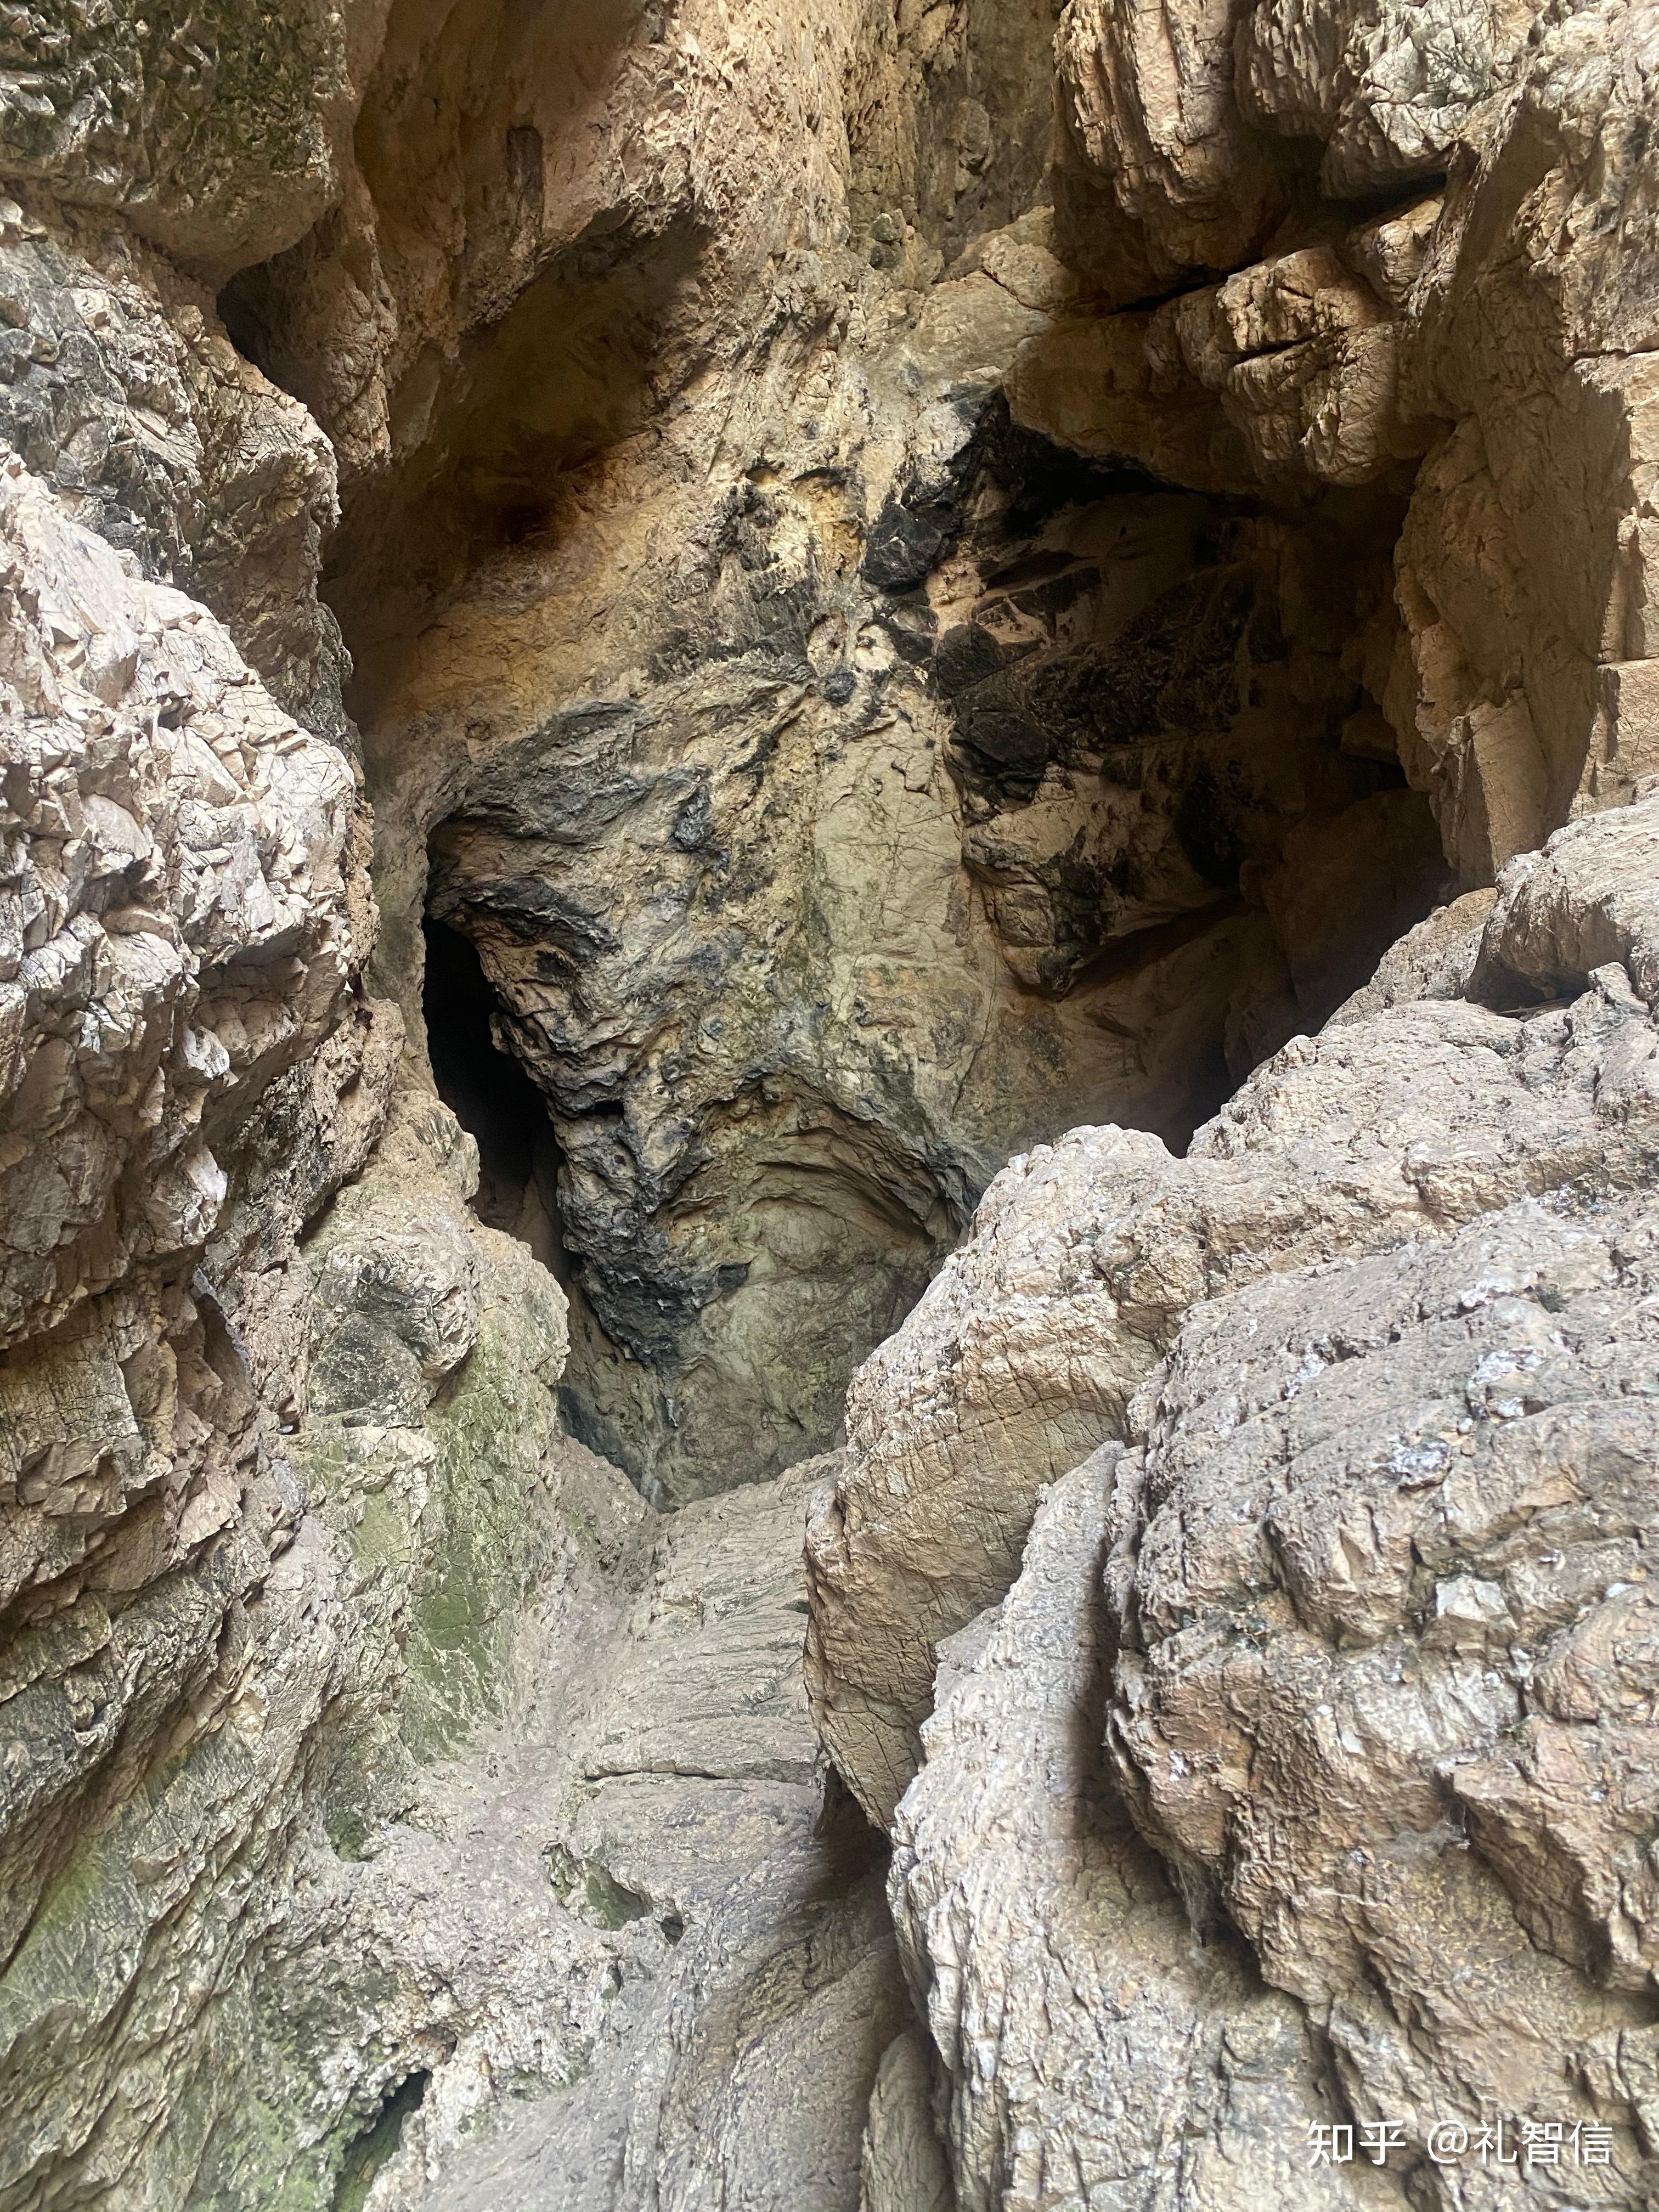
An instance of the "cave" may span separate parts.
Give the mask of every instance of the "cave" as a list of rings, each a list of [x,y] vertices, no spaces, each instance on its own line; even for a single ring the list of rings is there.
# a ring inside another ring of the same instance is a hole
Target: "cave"
[[[478,1145],[479,1181],[474,1204],[479,1218],[489,1226],[520,1238],[558,1279],[566,1271],[559,1231],[557,1200],[558,1150],[544,1103],[520,1063],[495,1045],[491,1027],[492,995],[470,941],[438,922],[428,921],[424,932],[422,1018],[426,1045],[438,1094]]]
[[[204,0],[192,10],[17,9],[0,88],[0,2212],[700,2212],[1493,2210],[1505,2129],[1560,2199],[1639,2212],[1656,2200],[1659,1650],[1651,1558],[1659,1449],[1659,591],[1655,591],[1659,60],[1644,0],[1517,9],[1396,0],[1200,0],[1176,18],[1109,0],[428,0],[266,13]]]
[[[580,1435],[664,1505],[761,1480],[842,1443],[847,1381],[909,1310],[1006,1161],[1083,1121],[1147,1127],[1176,1149],[1291,1035],[1318,1029],[1393,940],[1457,886],[1430,793],[1410,781],[1383,702],[1399,626],[1392,574],[1413,477],[1405,446],[1328,459],[1313,428],[1292,459],[1266,466],[1203,382],[1217,338],[1152,320],[1145,342],[1164,399],[1138,398],[1103,439],[1075,422],[1069,352],[1146,320],[1093,302],[1074,152],[1048,145],[1047,36],[1037,19],[967,32],[953,61],[848,114],[853,150],[842,263],[802,245],[743,268],[691,185],[562,206],[560,130],[674,49],[667,20],[534,26],[486,11],[503,79],[468,70],[460,16],[422,44],[398,13],[355,149],[373,222],[355,238],[331,216],[289,252],[240,272],[220,302],[240,348],[329,425],[341,466],[342,515],[321,578],[352,660],[345,690],[376,811],[384,986],[427,1028],[469,942],[474,1050],[487,993],[493,1070],[546,1155],[522,1184],[573,1305],[565,1401]],[[373,386],[342,376],[329,331],[364,331],[367,299],[394,302]],[[1371,331],[1381,309],[1335,260],[1300,312]],[[433,1071],[485,1154],[485,1216],[509,1226],[489,1129],[470,1119],[433,1043]],[[842,188],[801,83],[805,204]],[[429,193],[452,173],[473,246],[447,245]],[[851,295],[896,318],[890,341],[845,337]],[[453,285],[434,323],[419,270],[453,252]],[[860,384],[861,354],[897,363],[892,393]],[[757,283],[774,305],[739,342]],[[980,146],[994,88],[1012,104]],[[439,134],[404,141],[428,100]]]
[[[1315,1030],[1450,883],[1429,802],[1412,790],[1354,665],[1354,643],[1385,604],[1401,503],[1384,489],[1301,501],[1291,525],[1258,500],[1209,498],[1067,453],[991,398],[951,404],[943,456],[899,474],[855,572],[830,584],[814,538],[817,491],[753,470],[722,502],[701,558],[708,587],[616,694],[571,702],[508,661],[469,672],[465,787],[430,834],[426,860],[427,1023],[453,1020],[448,980],[468,945],[475,1030],[491,1005],[492,1064],[562,1161],[536,1188],[557,1208],[574,1319],[565,1394],[581,1434],[662,1503],[763,1478],[842,1441],[841,1401],[857,1363],[901,1321],[1004,1160],[1083,1120],[1147,1126],[1178,1151],[1246,1075],[1297,1030]],[[585,558],[580,530],[491,551],[485,622],[509,592],[544,606],[545,564]],[[897,928],[868,933],[870,846],[932,845],[922,898],[893,878]],[[407,775],[409,720],[367,721],[368,758]],[[860,643],[826,654],[826,602],[861,594]],[[447,1085],[434,1042],[434,1073],[486,1152],[487,1135]],[[463,590],[445,626],[452,640],[469,617]]]

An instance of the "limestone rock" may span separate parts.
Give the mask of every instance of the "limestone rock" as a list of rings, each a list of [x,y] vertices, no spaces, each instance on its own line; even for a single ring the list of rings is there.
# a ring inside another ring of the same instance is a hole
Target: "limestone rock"
[[[1655,29],[1651,9],[1588,8],[1546,17],[1516,83],[1459,167],[1408,319],[1404,368],[1411,407],[1453,420],[1419,483],[1400,552],[1400,598],[1416,667],[1401,667],[1389,706],[1413,782],[1428,791],[1466,881],[1488,880],[1510,853],[1532,848],[1570,811],[1621,803],[1651,767],[1652,687],[1644,570],[1650,447],[1652,257],[1617,210],[1642,202],[1652,160],[1640,119],[1651,111]],[[1601,149],[1593,179],[1578,177],[1571,149],[1593,139]],[[1615,263],[1602,240],[1629,238]],[[1514,250],[1496,240],[1513,225]]]
[[[40,220],[14,205],[0,217],[0,275],[9,362],[0,388],[0,431],[33,471],[52,483],[69,515],[138,561],[146,578],[185,588],[216,614],[281,706],[319,735],[339,739],[345,727],[340,689],[349,670],[335,617],[318,597],[322,544],[337,518],[335,457],[306,411],[234,351],[218,321],[211,295],[112,223],[70,218],[41,201]]]
[[[1653,2195],[1650,1326],[1656,1086],[1650,548],[1654,9],[1626,0],[1243,0],[1237,8],[996,0],[302,5],[279,20],[206,7],[15,11],[0,104],[0,2202],[8,2212],[550,2203],[599,2212],[1346,2203],[1496,2212],[1502,2175],[1433,2156],[1434,2121],[1605,2128],[1607,2162],[1550,2179],[1619,2208]],[[1393,2129],[1389,2164],[1310,2165],[1322,2126]]]
[[[365,1421],[338,1340],[372,1324],[389,1345],[416,1341],[454,1281],[453,1211],[466,1190],[470,1146],[440,1109],[402,1115],[375,1171],[353,1192],[359,1222],[395,1191],[404,1267],[346,1279],[326,1230],[316,1257],[337,1294],[307,1346],[290,1234],[262,1269],[257,1247],[209,1253],[223,1289],[131,1285],[91,1303],[43,1370],[38,1355],[6,1376],[6,1443],[23,1472],[6,1520],[13,1626],[6,1832],[9,1960],[0,1997],[9,2130],[3,2182],[9,2203],[56,2205],[76,2187],[93,2130],[118,2185],[158,2208],[209,2189],[250,2203],[317,2186],[354,2132],[353,2100],[378,2098],[393,2056],[362,2032],[363,2009],[391,2002],[368,1958],[345,1952],[315,2010],[269,1998],[272,1968],[337,1901],[341,1865],[406,1786],[410,1745],[424,1749],[490,1710],[526,1589],[550,1549],[539,1467],[550,1443],[562,1334],[556,1291],[516,1247],[475,1231],[495,1279],[431,1345],[428,1388],[392,1427]],[[345,2052],[311,2124],[270,2116],[317,2096],[314,2043],[332,2006]],[[80,1419],[112,1437],[103,1464],[64,1452]],[[306,1133],[291,1100],[272,1133]],[[248,1879],[226,1893],[222,1869],[234,1855]]]
[[[1257,489],[1259,480],[1239,431],[1196,379],[1184,374],[1178,349],[1155,341],[1175,334],[1168,313],[1128,310],[1116,315],[1060,317],[1051,330],[1025,340],[1012,362],[1006,381],[1011,409],[1020,424],[1096,461],[1132,463],[1161,479],[1200,490],[1237,493]]]
[[[425,893],[434,917],[477,945],[501,1045],[532,1073],[562,1159],[556,1202],[583,1308],[569,1387],[590,1441],[626,1463],[657,1499],[697,1495],[837,1441],[845,1364],[901,1318],[1011,1142],[1046,1133],[1099,1097],[1180,1139],[1221,1091],[1229,1024],[1263,971],[1273,996],[1265,1046],[1344,996],[1393,927],[1413,921],[1440,885],[1420,803],[1402,793],[1382,810],[1399,829],[1364,841],[1366,872],[1293,945],[1304,917],[1267,889],[1295,834],[1371,801],[1388,771],[1328,744],[1328,701],[1353,696],[1339,640],[1385,580],[1331,534],[1328,562],[1244,518],[1218,544],[1198,501],[1055,476],[1056,507],[1021,514],[1019,485],[1054,457],[1013,432],[999,410],[951,400],[922,411],[851,575],[803,485],[744,491],[720,519],[678,661],[617,677],[605,695],[546,712],[556,665],[539,611],[522,622],[493,599],[452,613],[428,666],[380,732],[439,820],[428,842],[403,842],[391,904]],[[447,750],[451,686],[465,670],[477,753]],[[485,638],[499,640],[499,681],[483,699],[472,673]],[[878,950],[854,962],[840,951],[874,914]],[[806,625],[826,595],[844,607],[846,629]],[[950,580],[936,608],[913,604],[931,575]],[[1126,1048],[1103,1060],[1101,1028],[1117,1025]],[[697,641],[727,640],[712,668]]]
[[[860,2212],[951,2212],[955,2201],[949,2168],[933,2118],[934,2088],[932,2045],[914,2024],[904,2030],[883,2052],[871,2097],[860,2166]]]
[[[954,1290],[953,1359],[897,1343],[860,1381],[870,1407],[845,1474],[815,1502],[813,1686],[836,1757],[896,1838],[892,1899],[905,1959],[951,2086],[947,2138],[958,2203],[1093,2202],[1122,2174],[1222,2203],[1256,2201],[1242,2172],[1332,2121],[1316,2037],[1328,2036],[1341,2110],[1360,2129],[1391,2128],[1397,2179],[1449,2203],[1460,2179],[1440,2127],[1599,2130],[1609,2201],[1637,2203],[1649,2184],[1648,2140],[1638,2117],[1650,1914],[1638,1858],[1654,1758],[1640,1536],[1652,1458],[1644,1367],[1653,1207],[1652,801],[1575,824],[1407,945],[1323,1039],[1283,1053],[1199,1139],[1187,1164],[1133,1161],[1119,1133],[1084,1133],[1063,1204],[1029,1170],[964,1250]],[[1088,1348],[1106,1443],[1042,1495],[1040,1431],[1017,1425],[1034,1397],[1059,1406]],[[1212,2097],[1252,2150],[1206,2172],[1182,2165],[1180,2117]],[[999,1522],[1032,1525],[1000,1607],[966,1626],[975,1596],[999,1598],[989,1545],[956,1539]],[[1206,2037],[1224,2055],[1270,2050],[1271,2108],[1208,2081]],[[1137,1307],[1103,1304],[1103,1200],[1138,1253]],[[1409,1054],[1425,1120],[1414,1137],[1381,1081],[1386,1053]],[[835,1675],[863,1606],[882,1658],[862,1682]],[[892,1808],[926,1694],[903,1704],[931,1660],[938,1672],[914,1778]],[[1178,1206],[1204,1207],[1184,1289],[1172,1264]],[[1112,1352],[1146,1376],[1126,1412],[1109,1407]],[[899,1638],[907,1609],[931,1629],[933,1650],[913,1662]],[[943,1387],[906,1402],[904,1352]],[[1437,1099],[1428,1036],[1458,1045]],[[934,1549],[958,1578],[929,1591],[919,1570]],[[1162,1360],[1134,1347],[1134,1327],[1167,1331]],[[1042,1382],[1024,1340],[1053,1346]],[[1274,2187],[1306,2186],[1305,2159]],[[1346,1085],[1368,1064],[1362,1108]]]
[[[643,1510],[610,1468],[566,1446],[586,1467],[585,1511],[602,1502],[599,1555],[580,1562],[577,1586],[543,1609],[537,1654],[526,1654],[523,1698],[505,1731],[428,1785],[429,1838],[392,1837],[360,1884],[359,1924],[390,1930],[416,1869],[474,1976],[489,1960],[489,1943],[523,1934],[521,1884],[539,1891],[546,1931],[539,1988],[519,1974],[491,1994],[478,1974],[479,2017],[452,2063],[443,2063],[377,2185],[379,2203],[497,2204],[503,2197],[594,2208],[695,2203],[714,2185],[739,2202],[787,2202],[828,2211],[855,2202],[865,2113],[879,2057],[903,2021],[905,2003],[868,1835],[856,1818],[824,1818],[814,1736],[800,1687],[800,1518],[808,1470],[661,1518]],[[483,2098],[477,2052],[497,2067],[511,2047],[541,2080],[539,2093],[462,2140]],[[564,1984],[585,1984],[607,2008],[576,2019]],[[457,1887],[477,1917],[465,1935],[453,1925]],[[511,1888],[483,1879],[512,1863]],[[544,2043],[528,2062],[532,2022]]]
[[[115,1281],[135,1260],[165,1262],[205,1245],[219,1222],[238,1133],[264,1090],[324,1043],[367,947],[368,912],[354,890],[356,795],[348,763],[276,709],[214,619],[177,592],[130,577],[112,548],[73,523],[14,457],[0,488],[6,559],[7,833],[14,856],[5,965],[5,1251],[0,1328],[11,1342]]]
[[[1128,264],[1117,277],[1127,297],[1146,294],[1187,270],[1231,265],[1245,258],[1282,209],[1285,196],[1283,174],[1243,114],[1234,92],[1235,7],[1224,0],[1180,15],[1158,3],[1117,7],[1099,0],[1068,0],[1056,40],[1056,69],[1066,154],[1079,167],[1109,182],[1116,225],[1103,210],[1079,208],[1069,242],[1085,261],[1114,253]],[[1136,252],[1120,239],[1127,221],[1139,234]]]
[[[948,2135],[959,2203],[970,2208],[1170,2202],[1186,2206],[1363,2203],[1369,2193],[1345,2172],[1310,2169],[1309,2127],[1331,2124],[1334,2111],[1316,2029],[1300,2005],[1261,1984],[1237,1938],[1195,1929],[1180,1891],[1101,1786],[1098,1745],[1085,1724],[1110,1682],[1114,1637],[1101,1581],[1117,1454],[1109,1447],[1056,1483],[1038,1514],[1020,1574],[972,1662],[924,1727],[925,1763],[898,1813],[890,1890],[902,1948],[949,2085]]]
[[[1403,933],[1379,963],[1370,981],[1332,1014],[1333,1024],[1367,1016],[1402,1003],[1465,996],[1480,952],[1481,934],[1495,899],[1494,890],[1465,893]]]
[[[1317,479],[1340,484],[1363,483],[1422,447],[1398,419],[1396,396],[1398,336],[1382,301],[1328,246],[1314,246],[1251,265],[1216,288],[1183,295],[1166,311],[1187,366],[1206,388],[1218,392],[1262,479],[1299,470]],[[1155,328],[1147,341],[1155,350],[1164,341]]]
[[[1628,2093],[1599,2070],[1595,2054],[1643,2031],[1623,1992],[1644,1986],[1644,1908],[1623,1838],[1646,1787],[1640,1632],[1625,1627],[1647,1463],[1643,1267],[1652,1212],[1646,1193],[1589,1206],[1523,1200],[1435,1245],[1255,1286],[1190,1318],[1167,1372],[1147,1394],[1144,1522],[1117,1604],[1122,1627],[1109,1734],[1142,1827],[1195,1875],[1216,1881],[1269,1978],[1327,2020],[1355,2114],[1403,2120],[1410,2159],[1444,2118],[1477,2128],[1482,2099],[1499,2094],[1516,2118],[1612,2124],[1615,2192],[1640,2191],[1644,2152],[1629,2134]],[[1408,2045],[1396,2033],[1402,2003],[1438,2023]],[[1588,1656],[1604,1635],[1625,1655],[1605,1673]],[[1241,1758],[1272,1784],[1237,1794]],[[1479,1984],[1476,2008],[1450,1997]]]
[[[1643,617],[1652,270],[1621,210],[1640,203],[1650,157],[1641,119],[1651,107],[1652,10],[1619,5],[1565,9],[1534,21],[1532,8],[1279,6],[1267,0],[1241,12],[1224,59],[1212,24],[1182,42],[1149,14],[1068,17],[1065,64],[1099,161],[1136,177],[1137,219],[1178,232],[1204,179],[1281,135],[1281,189],[1294,195],[1295,140],[1322,145],[1322,204],[1305,200],[1275,237],[1247,218],[1255,201],[1242,169],[1219,197],[1241,228],[1224,254],[1235,273],[1168,302],[1143,330],[1144,309],[1099,313],[1170,281],[1140,261],[1115,289],[1102,261],[1096,303],[1029,342],[1010,385],[1019,419],[1091,455],[1131,455],[1175,481],[1204,488],[1244,474],[1285,493],[1307,477],[1349,485],[1382,479],[1426,450],[1398,551],[1399,649],[1367,678],[1372,704],[1386,709],[1409,781],[1431,799],[1447,852],[1466,885],[1488,883],[1510,854],[1534,848],[1571,811],[1622,802],[1650,768],[1654,690]],[[1158,59],[1151,106],[1141,76],[1108,59],[1142,42]],[[1384,194],[1395,203],[1350,229],[1344,203]],[[1109,258],[1109,220],[1097,210],[1077,221]],[[1601,149],[1590,177],[1572,150],[1593,142]],[[1421,184],[1449,168],[1446,192],[1423,198]]]
[[[1570,1186],[1626,1188],[1643,1178],[1653,1109],[1645,1085],[1653,1046],[1644,1010],[1616,962],[1636,944],[1652,800],[1619,813],[1562,833],[1534,878],[1523,863],[1487,924],[1475,975],[1503,977],[1499,1000],[1571,988],[1570,1011],[1529,1019],[1449,998],[1395,1005],[1291,1044],[1250,1080],[1179,1161],[1142,1133],[1083,1129],[1010,1165],[983,1201],[969,1241],[940,1272],[902,1330],[858,1374],[849,1394],[849,1466],[816,1500],[808,1539],[815,1601],[807,1675],[826,1740],[872,1816],[885,1821],[915,1766],[915,1724],[928,1709],[936,1644],[999,1596],[1013,1577],[1037,1491],[1103,1438],[1126,1434],[1127,1400],[1174,1338],[1188,1308],[1252,1277],[1437,1236],[1523,1196]]]
[[[1439,171],[1483,106],[1512,80],[1534,11],[1512,0],[1437,0],[1428,8],[1370,0],[1335,0],[1335,4],[1307,4],[1307,0],[1256,0],[1241,13],[1237,61],[1240,104],[1248,116],[1270,131],[1322,142],[1321,183],[1334,197],[1364,197]]]
[[[1085,419],[1093,400],[1068,233],[1046,191],[1053,27],[1042,7],[878,11],[842,0],[795,27],[698,3],[675,10],[394,19],[369,83],[339,211],[224,295],[229,328],[315,410],[342,454],[344,523],[331,560],[357,665],[385,931],[376,976],[420,1037],[423,917],[477,946],[476,1000],[545,1106],[517,1199],[487,1162],[507,1221],[532,1211],[561,1241],[575,1311],[567,1397],[580,1433],[664,1503],[705,1494],[836,1443],[847,1369],[900,1320],[1001,1160],[1082,1119],[1145,1122],[1181,1143],[1248,1062],[1344,996],[1366,963],[1280,941],[1285,840],[1400,785],[1393,752],[1334,750],[1329,725],[1363,703],[1343,646],[1389,590],[1383,516],[1320,515],[1301,551],[1273,520],[1161,494],[1123,469],[1147,456],[1164,483],[1259,493],[1244,443],[1201,386],[1178,406],[1134,368],[1134,439],[1109,425],[1091,472],[1009,420],[1028,377]],[[1369,879],[1348,908],[1412,921],[1432,890],[1405,835],[1368,842]]]
[[[216,279],[290,246],[328,207],[339,187],[332,139],[351,119],[349,57],[374,6],[341,10],[312,3],[275,17],[224,0],[182,19],[171,9],[21,9],[6,27],[8,82],[0,106],[0,175],[46,180],[68,204],[125,210],[142,235]]]

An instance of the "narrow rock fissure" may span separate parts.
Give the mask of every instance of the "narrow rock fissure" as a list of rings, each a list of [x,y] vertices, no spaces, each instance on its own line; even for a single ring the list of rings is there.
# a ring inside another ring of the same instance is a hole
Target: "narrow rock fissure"
[[[485,1224],[518,1237],[562,1285],[569,1273],[560,1231],[557,1185],[561,1154],[544,1102],[517,1059],[497,1046],[490,1026],[494,1000],[473,946],[458,933],[428,919],[425,926],[422,1012],[426,1047],[438,1093],[478,1145],[480,1175],[473,1207]]]
[[[331,2202],[331,2212],[362,2212],[378,2173],[398,2152],[407,2118],[420,2109],[431,2079],[424,2070],[410,2075],[389,2094],[374,2121],[359,2135],[347,2148],[339,2166]]]

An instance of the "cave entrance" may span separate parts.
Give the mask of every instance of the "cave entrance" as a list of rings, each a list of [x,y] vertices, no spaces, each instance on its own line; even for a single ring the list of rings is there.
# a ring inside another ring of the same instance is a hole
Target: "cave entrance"
[[[474,1209],[487,1225],[519,1237],[563,1285],[569,1273],[559,1225],[556,1188],[561,1157],[557,1139],[539,1091],[520,1062],[497,1045],[491,1023],[496,1002],[471,940],[429,915],[424,920],[425,963],[422,1006],[429,1062],[438,1093],[477,1144],[481,1174]]]

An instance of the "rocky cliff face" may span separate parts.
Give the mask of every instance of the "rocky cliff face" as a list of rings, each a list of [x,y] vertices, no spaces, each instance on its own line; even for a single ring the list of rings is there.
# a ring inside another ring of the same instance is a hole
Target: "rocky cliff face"
[[[331,558],[355,652],[385,921],[384,984],[416,1021],[422,910],[477,946],[499,1041],[536,1083],[574,1321],[566,1395],[580,1428],[665,1500],[726,1487],[837,1440],[847,1365],[900,1319],[1012,1148],[1108,1110],[1182,1139],[1265,1049],[1331,1006],[1444,884],[1441,843],[1363,686],[1352,640],[1391,600],[1387,565],[1408,481],[1379,465],[1278,505],[1208,397],[1118,427],[1091,469],[1054,405],[1010,406],[1015,363],[1086,330],[1048,203],[1053,17],[1032,5],[902,15],[843,5],[782,24],[765,14],[394,15],[369,86],[340,212],[226,295],[232,328],[275,375],[312,404],[341,457],[345,523]]]
[[[357,5],[267,16],[217,0],[204,12],[23,9],[0,35],[0,2207],[774,2206],[851,2212],[1394,2200],[1480,2208],[1507,2185],[1480,2130],[1561,2128],[1527,2177],[1565,2201],[1640,2204],[1652,2193],[1651,1334],[1659,732],[1650,616],[1656,15],[1648,5],[948,0]],[[1389,2129],[1387,2160],[1310,2165],[1321,2128]]]

